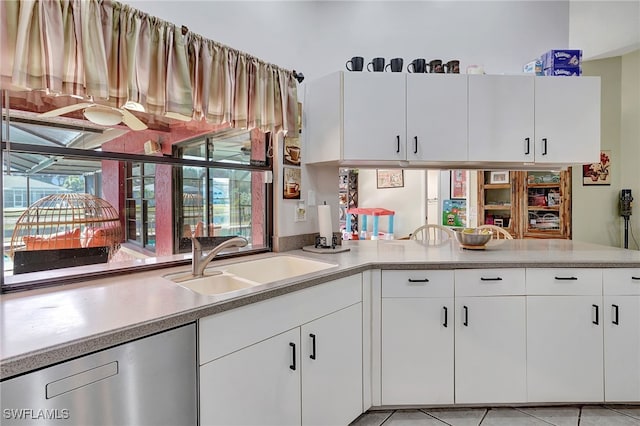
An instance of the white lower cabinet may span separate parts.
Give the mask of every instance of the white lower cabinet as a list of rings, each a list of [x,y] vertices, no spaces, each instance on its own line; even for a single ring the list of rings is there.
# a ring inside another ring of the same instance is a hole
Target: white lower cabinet
[[[604,400],[603,357],[602,270],[574,268],[568,269],[552,269],[536,268],[527,270],[527,360],[528,402],[600,402]]]
[[[452,404],[454,400],[453,382],[454,372],[454,362],[453,279],[453,271],[382,271],[382,316],[381,356],[382,370],[381,378],[382,394],[381,399],[383,405],[417,404]]]
[[[453,350],[454,323],[453,318],[453,298],[419,298],[413,299],[383,298],[382,303],[382,401],[383,405],[408,404],[450,404],[454,403],[453,380]]]
[[[474,269],[455,270],[455,403],[493,403],[498,402],[513,403],[526,401],[526,337],[525,314],[525,270],[518,268],[512,269]]]
[[[526,402],[526,355],[525,296],[490,296],[488,297],[464,297],[456,298],[455,307],[456,316],[455,339],[455,403],[491,403],[502,402],[507,403]]]
[[[300,330],[296,328],[208,363],[200,368],[200,425],[295,425],[300,423],[301,414],[300,397]]]
[[[301,326],[302,425],[347,425],[362,413],[362,390],[363,382],[362,359],[362,302]]]
[[[224,312],[200,320],[199,338],[200,370],[200,425],[308,425],[348,424],[363,412],[362,276],[358,274],[352,276]]]
[[[640,269],[629,269],[623,268],[605,270],[603,279],[604,289],[604,358],[605,402],[640,402]]]

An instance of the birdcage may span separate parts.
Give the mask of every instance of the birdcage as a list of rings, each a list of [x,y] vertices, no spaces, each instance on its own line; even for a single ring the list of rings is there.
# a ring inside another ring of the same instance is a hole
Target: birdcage
[[[82,193],[64,193],[50,195],[40,199],[34,203],[18,218],[12,235],[10,248],[12,255],[15,251],[22,250],[28,251],[39,250],[72,249],[98,247],[108,247],[108,254],[109,258],[119,249],[122,238],[122,230],[118,212],[106,201],[90,194]]]

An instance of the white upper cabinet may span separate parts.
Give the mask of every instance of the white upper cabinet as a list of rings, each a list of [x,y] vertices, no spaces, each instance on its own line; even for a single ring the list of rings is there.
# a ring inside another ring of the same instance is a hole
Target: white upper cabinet
[[[405,76],[399,73],[390,74],[378,73],[343,73],[343,160],[401,160],[406,159]]]
[[[467,76],[458,74],[408,74],[406,92],[406,138],[407,160],[412,161],[462,161],[467,159]]]
[[[468,103],[469,113],[469,161],[487,161],[506,162],[510,161],[529,162],[534,160],[533,136],[534,132],[534,78],[529,76],[475,75],[470,75]]]
[[[522,167],[524,163],[557,165],[598,162],[600,145],[600,77],[537,77],[529,75],[485,75],[337,72],[311,82],[306,86],[305,109],[305,158],[308,163],[341,163],[347,165],[382,165],[391,161],[409,161],[412,165],[482,163],[502,164],[506,167]]]
[[[467,157],[467,75],[410,75],[398,73],[351,73],[339,72],[308,83],[305,101],[306,121],[305,141],[307,163],[340,162],[355,164],[359,162],[378,163],[397,160],[440,162],[465,161]]]
[[[600,161],[600,79],[596,77],[540,77],[535,79],[535,162],[540,163],[560,163],[568,161],[583,163],[596,163]]]
[[[600,80],[596,77],[544,77],[488,75],[470,75],[469,80],[469,161],[477,161],[550,163],[554,164],[598,162],[600,145]]]

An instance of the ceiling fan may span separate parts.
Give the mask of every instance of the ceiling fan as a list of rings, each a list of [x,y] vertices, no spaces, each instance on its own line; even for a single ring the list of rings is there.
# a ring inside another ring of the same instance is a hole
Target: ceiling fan
[[[83,110],[83,114],[87,120],[99,125],[107,126],[111,126],[123,123],[131,129],[135,131],[147,129],[146,125],[125,108],[118,108],[92,103],[85,102],[58,108],[38,115],[43,118],[60,116],[78,110]]]

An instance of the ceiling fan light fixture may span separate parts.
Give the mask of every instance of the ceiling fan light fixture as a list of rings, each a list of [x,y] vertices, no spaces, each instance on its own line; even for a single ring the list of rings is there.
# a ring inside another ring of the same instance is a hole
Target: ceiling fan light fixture
[[[146,111],[143,105],[137,102],[133,101],[127,101],[122,107],[127,109],[131,111],[143,112],[147,112]]]
[[[92,108],[85,108],[83,111],[83,115],[90,121],[96,124],[107,126],[111,126],[116,125],[122,122],[123,118],[123,114],[116,110],[112,109],[91,107]]]

